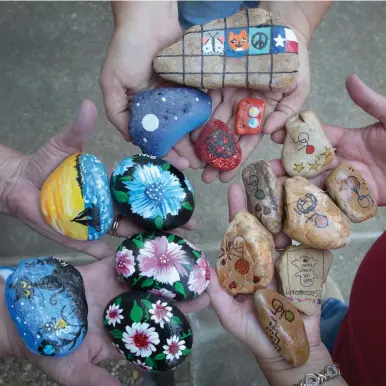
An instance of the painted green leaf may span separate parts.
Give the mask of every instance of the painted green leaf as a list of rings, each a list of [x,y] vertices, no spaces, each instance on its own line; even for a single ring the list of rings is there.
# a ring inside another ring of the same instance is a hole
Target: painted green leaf
[[[115,198],[118,202],[122,202],[124,203],[128,202],[128,197],[126,193],[121,191],[116,191],[118,190],[113,189],[113,193]]]
[[[108,321],[105,317],[104,321],[104,325],[106,325],[107,327],[108,323]]]
[[[142,299],[141,301],[144,306],[149,309],[152,309],[152,304],[149,300],[145,299]]]
[[[163,220],[161,216],[157,216],[155,219],[155,225],[157,229],[162,230],[163,226]]]
[[[166,164],[163,164],[162,168],[164,168],[162,169],[166,171],[169,170],[171,165],[169,163],[164,163]]]
[[[171,323],[176,324],[182,324],[182,323],[181,319],[176,316],[173,316],[171,319]]]
[[[185,240],[183,239],[182,239],[178,241],[178,244],[181,245],[185,244]]]
[[[121,330],[115,329],[111,331],[111,335],[115,336],[113,337],[117,339],[122,339],[123,333]]]
[[[133,180],[133,177],[131,175],[127,175],[127,176],[120,177],[120,180],[123,181],[128,181]]]
[[[157,360],[163,360],[167,357],[166,356],[164,353],[160,353],[156,355],[154,359]]]
[[[200,253],[197,251],[193,250],[192,252],[198,259],[202,257]]]
[[[143,288],[151,286],[154,282],[155,281],[151,278],[147,278],[141,285],[141,288]]]
[[[118,297],[115,301],[115,303],[114,301],[115,305],[119,307],[122,301],[122,297]]]
[[[173,242],[175,239],[175,235],[174,234],[170,234],[168,237],[168,242]]]
[[[157,368],[156,362],[150,357],[146,357],[145,363],[147,363],[145,364],[153,368]]]
[[[132,239],[133,242],[138,249],[142,249],[144,247],[144,243],[140,240],[136,239]]]
[[[190,203],[186,202],[185,201],[182,205],[184,208],[190,211],[194,210],[193,209]]]
[[[133,322],[137,322],[137,323],[141,321],[143,316],[143,312],[142,308],[138,306],[137,301],[134,301],[134,305],[130,313],[130,317]]]
[[[187,295],[183,285],[179,282],[176,282],[174,286],[175,290],[184,296],[186,299]]]
[[[183,349],[182,355],[186,356],[190,354],[191,352],[191,350],[187,348],[184,350]]]

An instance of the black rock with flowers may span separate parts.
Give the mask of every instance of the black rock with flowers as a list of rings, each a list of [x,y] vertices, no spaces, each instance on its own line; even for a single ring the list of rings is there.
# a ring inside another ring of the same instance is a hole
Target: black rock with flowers
[[[132,289],[148,292],[172,300],[184,301],[191,300],[201,294],[209,284],[210,276],[210,266],[203,253],[187,240],[176,235],[164,232],[157,231],[138,233],[123,241],[116,253],[116,270],[118,275]]]
[[[173,370],[184,362],[190,354],[193,341],[192,330],[184,314],[174,305],[167,302],[161,297],[141,292],[126,292],[111,300],[104,311],[104,324],[117,350],[135,365],[147,371],[158,372]]]

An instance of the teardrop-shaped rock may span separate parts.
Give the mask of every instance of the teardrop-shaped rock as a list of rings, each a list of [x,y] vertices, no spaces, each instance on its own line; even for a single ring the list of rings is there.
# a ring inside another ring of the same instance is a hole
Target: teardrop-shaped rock
[[[263,329],[280,355],[290,363],[295,366],[300,366],[304,364],[308,361],[310,350],[309,344],[303,321],[298,311],[285,297],[270,289],[261,289],[254,293],[254,304],[257,317]]]
[[[228,87],[239,87],[270,91],[274,91],[287,89],[295,78],[299,66],[298,53],[298,40],[293,30],[281,24],[282,20],[274,15],[260,8],[249,8],[226,18],[211,21],[204,24],[191,27],[184,33],[182,39],[159,52],[153,61],[154,70],[163,78],[171,81],[204,89],[210,89]]]
[[[87,333],[88,325],[88,308],[82,276],[74,267],[55,257],[41,257],[34,259],[24,260],[18,265],[17,270],[8,276],[5,287],[5,297],[9,313],[18,330],[19,334],[29,350],[38,355],[59,357],[67,355],[75,351],[82,343]]]
[[[266,227],[268,231],[274,234],[280,232],[282,225],[283,212],[284,208],[283,193],[283,185],[278,183],[276,176],[268,162],[262,160],[244,168],[242,175],[247,197],[248,211],[260,220],[261,223]]]
[[[183,137],[190,132],[200,127],[210,118],[212,111],[211,97],[198,89],[191,88],[171,87],[144,91],[134,96],[132,103],[132,117],[129,126],[130,135],[132,139],[132,143],[140,147],[143,153],[155,156],[160,158],[166,155],[171,148]]]
[[[220,254],[217,260],[217,272],[220,283],[224,290],[230,294],[235,295],[241,293],[252,293],[258,289],[267,287],[272,280],[274,269],[273,259],[275,247],[272,235],[264,227],[253,215],[245,211],[240,211],[235,217],[228,227],[226,231],[222,242]]]
[[[132,156],[121,161],[114,170],[110,182],[110,190],[120,210],[124,215],[129,217],[140,227],[151,230],[167,230],[180,227],[189,221],[194,211],[194,192],[191,184],[180,171],[164,160],[144,154]]]
[[[211,120],[206,123],[199,136],[195,145],[195,151],[197,156],[202,160],[208,163],[215,168],[221,171],[226,171],[234,169],[240,164],[242,156],[241,148],[234,135],[229,129],[224,122],[217,120]]]
[[[278,279],[280,291],[299,310],[308,315],[314,315],[317,305],[321,304],[321,300],[323,295],[323,285],[326,280],[334,257],[330,251],[311,248],[303,245],[295,246],[291,245],[284,250],[278,259],[275,264],[276,270],[276,275]]]
[[[374,199],[374,196],[365,180],[357,170],[353,166],[345,164],[341,164],[329,175],[326,181],[327,190],[330,196],[344,213],[348,216],[351,221],[355,223],[359,223],[375,216],[377,211],[377,205]]]
[[[316,186],[311,183],[305,178],[299,176],[292,178],[288,178],[285,187],[285,220],[283,226],[284,232],[293,239],[308,246],[319,249],[336,249],[344,247],[349,241],[350,234],[349,223],[346,217],[343,213],[334,203],[329,196]]]
[[[109,189],[109,184],[107,174],[103,165],[94,155],[79,153],[70,156],[59,165],[51,174],[44,183],[40,193],[40,210],[47,223],[57,231],[71,238],[81,240],[95,240],[100,238],[110,229],[113,219],[113,207]]]
[[[318,116],[313,112],[309,110],[305,110],[286,121],[286,129],[287,132],[282,150],[282,163],[288,175],[293,176],[303,176],[309,178],[313,177],[325,171],[335,158],[335,152],[323,129],[323,125]]]
[[[193,342],[193,334],[189,323],[184,314],[173,304],[166,301],[161,297],[141,292],[127,292],[121,294],[110,301],[104,312],[104,324],[117,350],[136,366],[147,371],[162,372],[172,370],[181,365],[190,355]]]
[[[117,273],[131,289],[153,293],[169,299],[181,301],[191,300],[201,294],[209,284],[210,276],[210,266],[203,253],[190,242],[176,235],[163,232],[143,232],[126,239],[119,247],[116,253],[116,269]]]

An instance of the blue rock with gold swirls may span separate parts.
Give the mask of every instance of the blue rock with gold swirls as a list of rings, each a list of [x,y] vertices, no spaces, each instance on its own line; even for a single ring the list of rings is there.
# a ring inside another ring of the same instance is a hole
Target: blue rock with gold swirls
[[[8,276],[5,287],[5,298],[10,315],[21,337],[28,348],[36,354],[46,356],[65,356],[76,350],[84,340],[88,327],[87,319],[88,309],[82,276],[74,267],[55,257],[41,257],[22,261],[16,270]]]
[[[103,165],[94,155],[79,153],[69,157],[52,172],[42,187],[40,195],[40,208],[46,222],[59,232],[74,239],[83,240],[95,240],[100,238],[110,229],[113,219],[113,207],[109,189],[109,184],[107,174]]]

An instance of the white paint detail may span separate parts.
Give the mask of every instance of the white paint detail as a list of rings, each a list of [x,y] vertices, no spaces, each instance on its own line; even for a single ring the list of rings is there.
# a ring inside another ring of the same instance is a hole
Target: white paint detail
[[[274,39],[276,43],[275,47],[276,46],[277,47],[279,46],[284,47],[284,43],[285,39],[282,37],[281,38],[281,34],[279,34],[278,37],[274,38]]]
[[[166,102],[166,98],[164,97],[163,97],[160,99],[164,102]]]
[[[145,131],[152,132],[158,129],[159,125],[159,120],[157,116],[153,114],[148,114],[144,116],[142,120],[142,125]]]
[[[249,116],[252,117],[257,117],[259,114],[259,108],[257,107],[251,107],[248,112]]]

